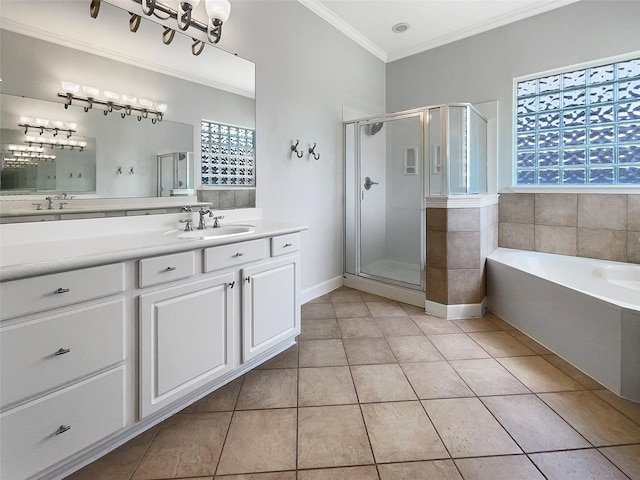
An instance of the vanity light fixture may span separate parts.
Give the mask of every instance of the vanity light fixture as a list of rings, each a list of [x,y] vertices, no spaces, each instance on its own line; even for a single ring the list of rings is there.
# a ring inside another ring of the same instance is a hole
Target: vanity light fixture
[[[58,93],[58,97],[66,99],[65,110],[74,102],[84,104],[84,111],[87,112],[97,106],[103,111],[104,115],[114,111],[120,111],[121,117],[124,118],[134,113],[137,117],[139,121],[143,118],[150,118],[153,124],[162,120],[163,116],[167,109],[167,104],[156,102],[152,100],[137,97],[127,94],[121,94],[115,91],[105,90],[103,92],[104,99],[99,98],[100,92],[99,88],[88,86],[82,86],[82,90],[86,96],[80,96],[76,94],[80,91],[80,85],[69,81],[62,81],[61,84],[64,92]]]
[[[75,134],[77,124],[73,123],[67,123],[57,120],[53,121],[45,119],[38,118],[34,120],[33,118],[29,117],[21,116],[18,126],[24,128],[24,133],[27,134],[31,128],[43,135],[45,131],[49,132],[53,132],[53,137],[57,136],[61,132],[65,132],[68,139],[74,132]]]
[[[16,150],[25,151],[35,151],[42,152],[44,147],[47,146],[52,149],[57,147],[63,150],[67,147],[71,150],[76,150],[83,152],[87,145],[87,141],[82,141],[70,139],[58,139],[43,137],[25,136],[25,142],[29,147],[17,146]]]
[[[193,10],[197,7],[201,0],[165,0],[172,5],[177,3],[177,8],[162,3],[158,0],[133,0],[141,4],[143,15],[152,16],[165,20],[170,17],[176,19],[178,29],[185,31],[192,27],[206,34],[209,42],[216,45],[220,40],[222,35],[222,26],[229,18],[231,7],[229,0],[204,0],[208,20],[207,25],[193,18]],[[100,0],[92,0],[90,7],[90,14],[92,18],[97,18],[100,7]],[[140,23],[140,16],[131,12],[130,31],[136,32]],[[192,50],[193,55],[199,55],[204,47],[204,42],[194,39]],[[173,35],[166,26],[163,32],[163,42],[168,45],[173,39]]]

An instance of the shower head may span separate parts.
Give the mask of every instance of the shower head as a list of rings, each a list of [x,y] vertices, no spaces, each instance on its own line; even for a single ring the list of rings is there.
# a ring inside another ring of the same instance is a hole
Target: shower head
[[[369,124],[367,127],[369,135],[373,136],[377,133],[383,128],[384,124],[383,122],[375,122],[377,123]]]

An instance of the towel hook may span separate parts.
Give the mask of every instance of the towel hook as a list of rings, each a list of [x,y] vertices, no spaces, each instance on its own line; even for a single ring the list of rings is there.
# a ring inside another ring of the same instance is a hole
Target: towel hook
[[[294,152],[297,157],[298,158],[302,158],[304,154],[303,152],[298,150],[299,140],[296,140],[296,144],[290,146],[291,151],[293,154]]]
[[[308,151],[310,156],[314,156],[313,157],[316,161],[320,159],[320,155],[319,153],[315,153],[316,144],[314,141],[313,147],[309,147]]]

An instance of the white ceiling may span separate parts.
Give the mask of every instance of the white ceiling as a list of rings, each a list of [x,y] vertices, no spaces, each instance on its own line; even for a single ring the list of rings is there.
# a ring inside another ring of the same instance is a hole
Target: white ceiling
[[[580,0],[297,0],[302,4],[324,19],[382,60],[389,62],[467,37],[575,2]],[[394,33],[391,29],[396,23],[407,23],[411,26],[405,33]]]

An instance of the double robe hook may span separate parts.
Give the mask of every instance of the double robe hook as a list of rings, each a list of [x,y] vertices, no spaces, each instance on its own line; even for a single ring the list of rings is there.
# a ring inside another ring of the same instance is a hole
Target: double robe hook
[[[291,144],[290,148],[293,155],[294,152],[297,158],[301,158],[304,156],[304,152],[302,150],[298,150],[299,140],[296,140],[296,141],[295,145]],[[315,152],[316,144],[315,142],[313,145],[308,148],[308,153],[310,158],[312,155],[315,160],[319,160],[320,158],[320,154]]]

